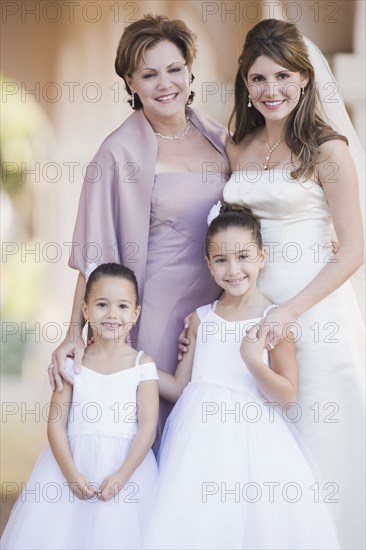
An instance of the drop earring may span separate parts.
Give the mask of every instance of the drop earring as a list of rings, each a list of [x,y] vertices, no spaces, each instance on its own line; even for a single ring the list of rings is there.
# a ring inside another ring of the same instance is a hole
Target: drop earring
[[[248,97],[248,107],[251,108],[252,104],[251,100],[251,96],[249,94]]]
[[[134,110],[135,106],[135,93],[132,89],[131,92],[131,97],[130,95],[131,102],[131,106]]]
[[[305,87],[302,87],[301,90],[301,96],[303,97],[305,93]]]

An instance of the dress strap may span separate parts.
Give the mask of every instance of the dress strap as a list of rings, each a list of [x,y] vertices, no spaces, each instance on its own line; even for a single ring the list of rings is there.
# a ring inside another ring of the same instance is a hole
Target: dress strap
[[[211,307],[211,311],[215,312],[217,305],[219,301],[218,299],[216,300],[213,302],[212,301]]]
[[[265,317],[270,310],[274,308],[278,308],[281,307],[277,304],[269,304],[265,309],[263,313],[262,317]]]
[[[139,361],[144,352],[145,351],[140,350],[137,354],[135,358],[134,368],[135,367],[139,365]]]

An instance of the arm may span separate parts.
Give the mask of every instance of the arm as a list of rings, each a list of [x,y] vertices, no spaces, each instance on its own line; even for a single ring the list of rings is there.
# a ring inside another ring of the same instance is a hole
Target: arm
[[[295,322],[302,314],[334,291],[346,281],[363,264],[363,233],[358,186],[358,180],[354,164],[347,147],[345,143],[339,140],[333,140],[324,144],[320,148],[319,179],[328,202],[331,215],[339,244],[339,250],[334,261],[327,263],[312,281],[300,292],[276,310],[270,310],[263,322],[279,323],[275,329],[272,341],[275,345],[282,337],[282,329],[288,323]],[[338,169],[337,173],[333,175],[334,167]],[[267,337],[266,345],[270,342]]]
[[[84,276],[79,272],[75,290],[70,325],[65,338],[52,354],[52,362],[54,369],[48,370],[52,391],[57,387],[59,391],[63,391],[63,384],[62,379],[73,385],[73,380],[67,373],[65,366],[65,361],[67,356],[72,356],[74,359],[74,368],[75,372],[79,371],[85,348],[84,342],[81,336],[82,330],[85,323],[81,308],[86,286],[86,281]]]
[[[77,469],[70,451],[66,430],[72,394],[72,387],[66,382],[63,393],[54,392],[52,396],[48,419],[47,430],[48,439],[54,456],[60,468],[74,495],[81,499],[88,499],[94,497],[95,493],[89,486],[89,482]]]
[[[255,379],[259,389],[264,396],[271,402],[279,402],[282,407],[290,402],[294,402],[297,394],[297,370],[295,346],[292,333],[279,343],[274,350],[269,353],[271,369],[264,363],[261,357],[264,347],[268,329],[265,327],[260,330],[258,335],[258,326],[253,326],[243,340],[241,346],[241,353],[243,360],[249,371]]]
[[[160,370],[158,371],[159,375],[159,390],[160,396],[174,403],[177,401],[191,378],[192,369],[195,350],[196,338],[197,331],[200,321],[196,312],[194,312],[191,318],[187,336],[190,342],[188,350],[183,356],[177,367],[175,374],[173,375]]]
[[[138,420],[138,429],[127,455],[122,465],[119,470],[103,480],[99,492],[99,496],[100,500],[107,501],[114,497],[123,487],[146,456],[152,445],[156,436],[156,430],[158,418],[159,406],[159,397],[157,380],[148,380],[140,382],[137,392]]]

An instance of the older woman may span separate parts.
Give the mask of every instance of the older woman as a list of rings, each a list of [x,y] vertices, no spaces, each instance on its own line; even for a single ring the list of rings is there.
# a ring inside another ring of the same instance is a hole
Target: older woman
[[[64,369],[66,355],[74,355],[76,371],[80,364],[84,349],[81,333],[83,325],[81,307],[87,276],[98,264],[111,261],[121,262],[133,269],[138,281],[142,304],[141,319],[134,332],[134,345],[154,357],[159,368],[171,372],[176,366],[178,336],[182,327],[182,319],[195,308],[216,298],[219,290],[211,279],[203,259],[203,243],[206,226],[206,215],[212,204],[222,196],[227,166],[224,145],[226,133],[224,129],[189,107],[194,95],[190,88],[193,79],[192,65],[196,52],[195,36],[182,21],[148,15],[128,26],[124,31],[119,44],[115,64],[116,72],[125,82],[134,113],[104,141],[88,168],[82,191],[74,235],[70,266],[79,270],[69,331],[64,341],[53,354],[50,372],[51,385],[62,389],[62,377],[68,379]]]

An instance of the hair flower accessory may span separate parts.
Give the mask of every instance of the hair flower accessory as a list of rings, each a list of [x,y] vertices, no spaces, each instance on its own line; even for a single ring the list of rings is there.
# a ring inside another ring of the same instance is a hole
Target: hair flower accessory
[[[219,216],[221,207],[222,205],[221,201],[218,201],[211,209],[207,217],[207,221],[208,227],[216,217]]]
[[[91,274],[98,266],[96,263],[91,263],[89,264],[88,264],[85,270],[85,277],[86,281],[88,280]]]

